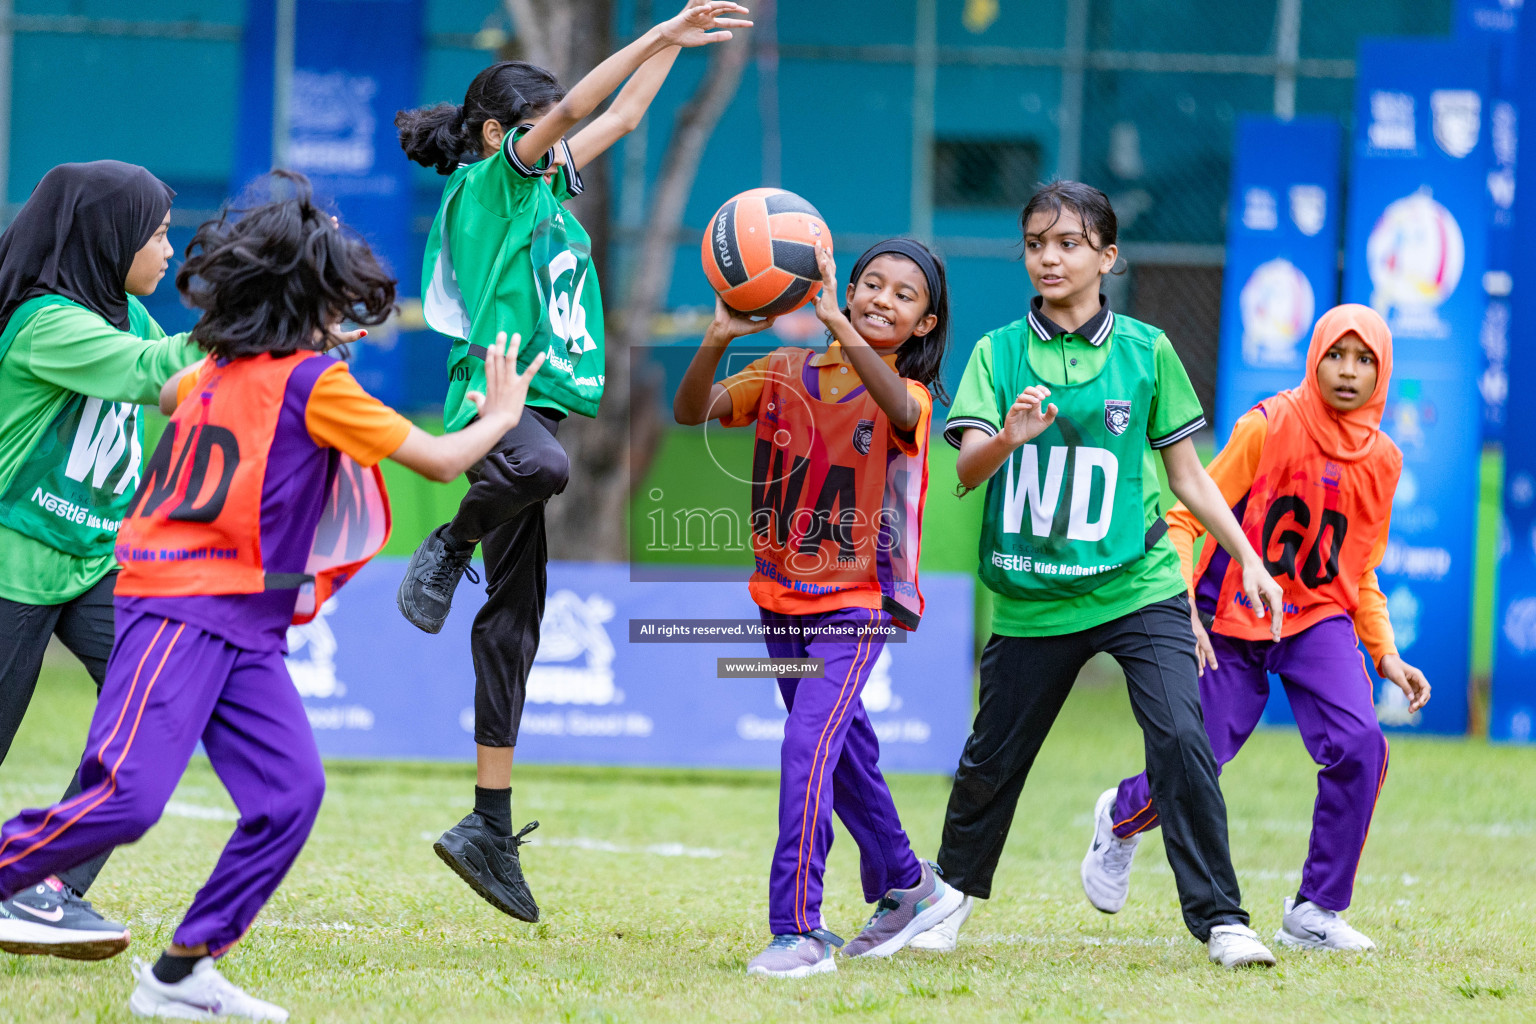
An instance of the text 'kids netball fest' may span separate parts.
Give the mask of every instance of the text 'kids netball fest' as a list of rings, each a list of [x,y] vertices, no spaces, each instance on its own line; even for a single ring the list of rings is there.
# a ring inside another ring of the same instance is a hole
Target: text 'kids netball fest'
[[[3,1020],[731,1020],[1520,1021],[1536,1019],[1529,840],[1536,825],[1536,178],[1520,151],[1520,112],[1536,110],[1536,18],[1520,0],[1255,0],[952,0],[830,5],[801,0],[144,0],[131,6],[36,0],[0,16],[0,1012]]]

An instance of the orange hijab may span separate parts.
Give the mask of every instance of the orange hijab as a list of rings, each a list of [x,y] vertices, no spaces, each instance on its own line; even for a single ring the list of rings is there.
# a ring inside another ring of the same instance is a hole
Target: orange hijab
[[[1371,308],[1358,304],[1343,304],[1330,309],[1318,321],[1314,328],[1307,357],[1306,375],[1300,386],[1280,393],[1279,398],[1292,403],[1313,439],[1330,458],[1354,462],[1369,454],[1379,432],[1384,411],[1392,367],[1392,338],[1386,322]],[[1367,403],[1354,411],[1343,412],[1335,409],[1326,402],[1317,381],[1317,369],[1324,355],[1341,337],[1350,332],[1358,334],[1377,360],[1378,372],[1375,387]]]

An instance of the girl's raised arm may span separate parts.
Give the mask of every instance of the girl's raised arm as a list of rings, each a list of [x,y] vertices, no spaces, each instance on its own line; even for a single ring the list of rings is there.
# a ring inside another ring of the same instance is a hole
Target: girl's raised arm
[[[699,46],[731,39],[730,27],[751,27],[751,21],[726,16],[735,13],[747,14],[746,8],[729,0],[689,0],[688,5],[676,16],[655,26],[627,46],[609,57],[585,76],[514,145],[517,156],[526,166],[534,166],[575,125],[586,117],[633,73],[652,58],[670,48]],[[650,95],[661,85],[657,80]],[[612,144],[610,139],[598,152]]]
[[[835,264],[832,254],[819,245],[815,248],[817,261],[822,278],[822,285],[814,304],[816,315],[837,339],[871,396],[897,429],[907,431],[915,429],[921,417],[921,407],[909,392],[903,378],[890,368],[844,316],[837,300]]]
[[[588,165],[621,138],[635,130],[673,67],[680,47],[668,46],[648,59],[625,84],[609,108],[569,139],[572,164],[577,169]]]

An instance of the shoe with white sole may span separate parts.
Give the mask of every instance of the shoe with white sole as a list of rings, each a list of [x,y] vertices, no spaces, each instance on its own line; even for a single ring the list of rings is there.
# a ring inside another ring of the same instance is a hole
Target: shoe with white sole
[[[765,950],[750,961],[747,968],[747,974],[789,979],[836,971],[836,964],[833,955],[834,948],[843,946],[843,940],[825,928],[806,933],[791,933],[774,935]]]
[[[135,959],[133,971],[138,983],[129,1000],[129,1007],[134,1016],[197,1020],[216,1020],[232,1017],[258,1021],[286,1021],[290,1014],[282,1008],[249,995],[223,977],[218,971],[212,957],[204,957],[196,963],[191,974],[175,984],[167,984],[156,979],[150,965],[142,960]]]
[[[1122,839],[1113,832],[1113,811],[1118,789],[1108,789],[1099,797],[1095,807],[1093,837],[1081,865],[1080,874],[1083,889],[1090,903],[1103,913],[1112,914],[1119,912],[1127,902],[1132,861],[1140,841],[1140,835]]]
[[[0,903],[0,951],[20,955],[45,955],[78,960],[103,960],[123,951],[130,944],[130,931],[125,925],[103,919],[86,900],[76,895],[57,879],[52,877]]]
[[[1275,966],[1276,960],[1272,952],[1262,944],[1255,932],[1243,925],[1216,925],[1211,931],[1208,941],[1208,954],[1211,961],[1228,968],[1252,966]]]
[[[962,899],[957,909],[937,924],[914,937],[908,944],[908,948],[937,952],[953,952],[956,948],[959,931],[973,911],[975,900],[967,894]]]
[[[931,864],[920,861],[920,879],[915,886],[905,889],[891,889],[881,898],[874,913],[862,930],[844,947],[843,954],[848,957],[869,956],[884,957],[893,955],[917,936],[945,920],[958,908],[963,899],[962,894],[938,877]]]
[[[1324,909],[1309,901],[1296,904],[1293,898],[1286,898],[1282,927],[1275,936],[1277,942],[1289,947],[1338,951],[1366,952],[1377,948],[1372,940],[1345,922],[1337,912]]]

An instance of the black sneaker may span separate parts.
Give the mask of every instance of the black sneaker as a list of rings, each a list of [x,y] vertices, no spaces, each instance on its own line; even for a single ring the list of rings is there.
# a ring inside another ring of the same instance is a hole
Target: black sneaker
[[[76,960],[98,960],[112,957],[126,949],[130,942],[129,928],[121,924],[104,920],[87,902],[57,880],[50,878],[0,903],[0,950],[17,955],[47,955]]]
[[[523,837],[539,825],[538,821],[531,822],[514,836],[496,836],[478,813],[471,812],[455,826],[443,834],[434,845],[434,850],[443,861],[485,900],[503,912],[525,922],[537,923],[540,910],[524,879],[517,850],[524,842]]]
[[[408,620],[423,631],[434,634],[440,631],[449,613],[454,592],[461,577],[468,575],[472,582],[479,583],[480,577],[470,564],[475,548],[460,549],[448,543],[446,524],[428,535],[410,558],[405,575],[397,592],[397,607]]]

